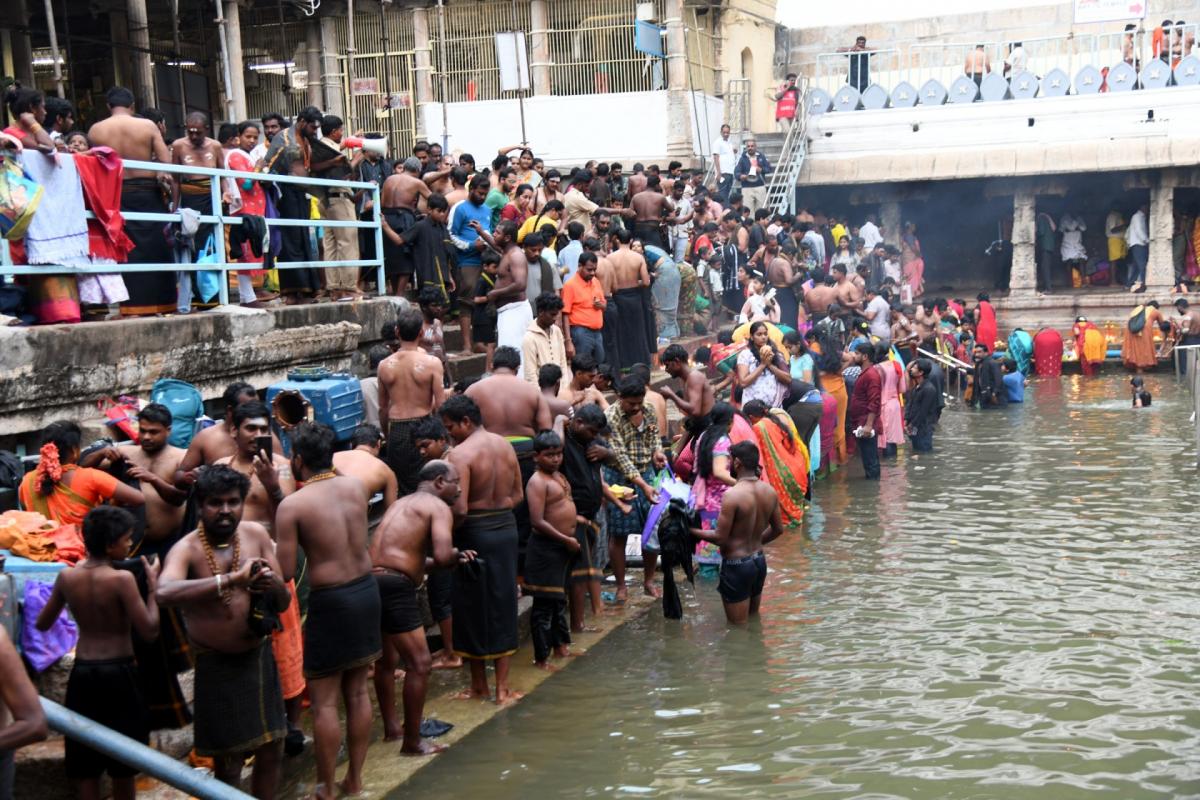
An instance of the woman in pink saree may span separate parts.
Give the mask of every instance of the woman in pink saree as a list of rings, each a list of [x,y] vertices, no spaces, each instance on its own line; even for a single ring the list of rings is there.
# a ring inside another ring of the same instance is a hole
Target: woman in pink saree
[[[902,269],[903,278],[910,288],[913,298],[919,297],[924,291],[924,282],[923,277],[925,265],[919,241],[915,234],[916,228],[915,223],[909,222],[905,224],[903,235],[901,239]]]

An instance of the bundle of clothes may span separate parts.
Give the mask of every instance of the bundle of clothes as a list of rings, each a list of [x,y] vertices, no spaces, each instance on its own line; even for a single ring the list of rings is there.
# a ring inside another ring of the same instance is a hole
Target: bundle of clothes
[[[85,558],[86,552],[79,527],[73,524],[63,525],[36,512],[11,510],[0,514],[0,550],[8,550],[12,555],[39,562],[60,562],[72,565]]]

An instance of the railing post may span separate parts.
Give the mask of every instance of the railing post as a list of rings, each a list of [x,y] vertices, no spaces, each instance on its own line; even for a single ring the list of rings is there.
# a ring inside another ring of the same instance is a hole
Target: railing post
[[[222,193],[221,187],[224,179],[213,175],[210,179],[210,189],[212,201],[213,213],[217,218],[217,222],[213,232],[215,251],[219,259],[220,264],[219,305],[224,306],[229,305],[228,268],[227,255],[225,247],[225,226],[223,218]]]
[[[387,293],[384,259],[384,249],[382,229],[381,206],[381,189],[377,184],[372,190],[373,204],[372,208],[375,225],[375,248],[377,280],[377,291],[380,297]]]

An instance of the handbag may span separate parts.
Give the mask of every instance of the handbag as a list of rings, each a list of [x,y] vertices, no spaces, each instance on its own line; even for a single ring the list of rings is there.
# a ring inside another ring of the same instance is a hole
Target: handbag
[[[139,410],[136,401],[131,402],[129,398],[122,397],[119,402],[110,396],[104,396],[97,403],[98,407],[107,419],[106,425],[115,427],[128,437],[134,443],[139,442],[139,436],[136,418]]]
[[[219,271],[203,270],[197,273],[196,286],[198,294],[203,302],[211,302],[212,298],[219,293],[221,273]],[[210,235],[196,259],[196,264],[214,264],[219,263],[215,251],[214,237]]]

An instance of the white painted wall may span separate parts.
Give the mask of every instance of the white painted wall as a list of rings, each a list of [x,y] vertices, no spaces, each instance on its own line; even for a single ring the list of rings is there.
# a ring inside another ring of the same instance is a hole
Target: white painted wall
[[[528,97],[524,102],[526,136],[535,154],[554,166],[579,165],[590,159],[625,162],[628,168],[634,160],[666,161],[668,130],[668,92],[642,92],[570,96]],[[520,104],[517,99],[448,103],[449,152],[470,152],[481,167],[494,157],[497,147],[521,142]],[[694,113],[691,95],[685,95],[695,154],[707,154],[723,120],[723,101],[697,92]],[[440,140],[443,129],[442,104],[432,103],[420,107],[422,127],[430,140]]]

